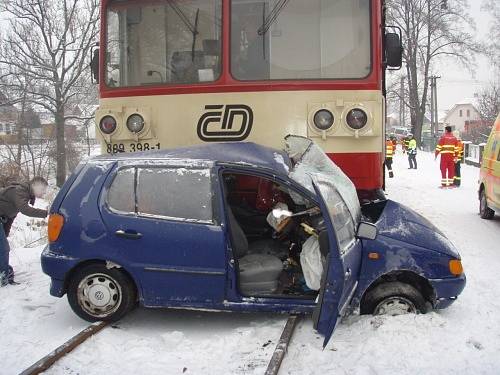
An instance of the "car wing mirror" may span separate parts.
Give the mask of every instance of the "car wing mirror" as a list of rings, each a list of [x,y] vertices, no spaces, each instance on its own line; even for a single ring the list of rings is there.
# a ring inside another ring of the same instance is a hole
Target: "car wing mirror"
[[[371,223],[365,222],[361,222],[358,227],[356,236],[360,239],[373,240],[377,239],[378,231],[377,226]]]

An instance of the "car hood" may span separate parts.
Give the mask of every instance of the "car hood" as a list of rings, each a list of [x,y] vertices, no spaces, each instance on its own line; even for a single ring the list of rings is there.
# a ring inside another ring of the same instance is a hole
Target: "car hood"
[[[379,219],[376,223],[379,235],[387,237],[434,251],[456,258],[461,258],[455,247],[441,231],[428,220],[411,209],[389,199]]]

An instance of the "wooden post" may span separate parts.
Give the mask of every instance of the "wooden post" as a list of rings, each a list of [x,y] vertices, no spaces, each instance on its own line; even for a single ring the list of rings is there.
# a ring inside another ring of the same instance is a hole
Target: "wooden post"
[[[20,373],[20,375],[37,375],[47,370],[55,363],[64,356],[92,336],[100,331],[108,325],[108,322],[99,322],[91,325],[82,331],[52,352],[35,363],[27,369]]]
[[[267,369],[264,375],[277,375],[284,357],[287,351],[290,340],[297,323],[301,316],[295,315],[291,315],[288,319],[284,329],[270,361]]]

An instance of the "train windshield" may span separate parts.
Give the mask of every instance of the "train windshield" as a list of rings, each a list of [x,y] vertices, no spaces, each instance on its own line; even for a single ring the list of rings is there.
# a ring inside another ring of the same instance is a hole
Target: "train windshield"
[[[187,84],[216,81],[220,75],[222,18],[222,0],[166,0],[150,2],[126,2],[120,1],[112,2],[107,11],[106,85],[110,87],[123,87],[168,84]]]
[[[280,80],[303,79],[353,79],[367,77],[371,71],[370,30],[370,0],[268,0],[264,1],[232,0],[231,43],[231,70],[234,77],[239,80]]]

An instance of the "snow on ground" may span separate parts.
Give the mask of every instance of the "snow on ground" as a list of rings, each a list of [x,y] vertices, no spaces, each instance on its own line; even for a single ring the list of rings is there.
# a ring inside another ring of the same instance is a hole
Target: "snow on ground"
[[[497,286],[500,267],[500,218],[498,214],[493,221],[481,220],[478,214],[477,184],[479,168],[463,166],[463,186],[458,189],[444,190],[437,188],[440,184],[439,159],[435,162],[432,153],[422,153],[418,154],[419,170],[408,170],[407,158],[400,152],[396,155],[394,168],[395,178],[388,180],[387,192],[389,198],[405,204],[427,217],[443,231],[460,250],[467,279],[466,288],[457,301],[448,309],[417,316],[381,317],[353,316],[338,327],[330,343],[323,353],[309,320],[301,325],[295,335],[282,369],[283,374],[411,374],[500,374],[500,290]]]
[[[463,187],[453,190],[437,189],[440,182],[439,165],[430,154],[420,152],[418,159],[420,166],[418,170],[407,170],[406,158],[399,152],[395,160],[395,178],[388,181],[389,198],[406,204],[426,216],[445,232],[460,250],[468,280],[467,286],[457,302],[448,309],[423,315],[392,317],[352,316],[339,325],[329,345],[322,351],[322,339],[313,330],[310,318],[304,319],[297,328],[281,370],[282,374],[462,374],[498,374],[500,363],[500,289],[496,288],[500,266],[500,216],[491,221],[481,220],[477,214],[477,168],[463,166]],[[263,374],[287,318],[268,314],[238,314],[138,309],[112,328],[108,328],[92,338],[49,370],[47,374]],[[16,374],[88,325],[72,313],[66,300],[53,298],[48,294],[49,280],[40,270],[39,257],[42,247],[22,248],[28,240],[37,239],[26,219],[18,221],[13,241],[12,263],[19,275],[21,285],[0,288],[0,374]]]

